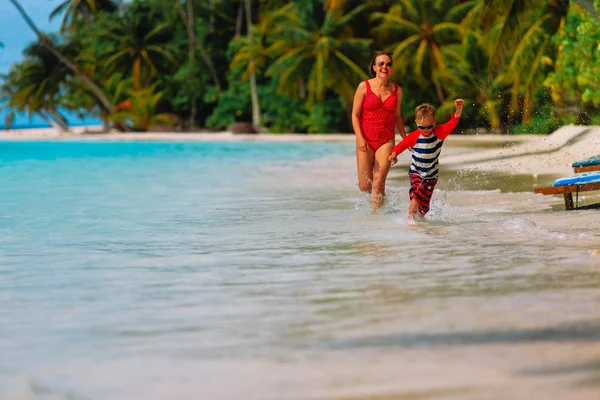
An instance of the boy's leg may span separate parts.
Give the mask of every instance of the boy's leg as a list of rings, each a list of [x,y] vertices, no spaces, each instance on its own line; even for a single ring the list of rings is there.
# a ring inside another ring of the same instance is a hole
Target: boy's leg
[[[410,202],[408,210],[407,224],[410,226],[416,226],[418,221],[422,220],[422,215],[418,210],[418,203],[417,201],[414,197]]]
[[[409,194],[411,201],[409,208],[409,217],[416,219],[423,219],[425,215],[429,210],[430,202],[434,188],[438,180],[436,179],[429,179],[423,180],[418,174],[409,174],[410,177],[411,187]]]
[[[418,201],[413,197],[409,205],[408,212],[409,216],[411,216],[415,217],[418,211]]]

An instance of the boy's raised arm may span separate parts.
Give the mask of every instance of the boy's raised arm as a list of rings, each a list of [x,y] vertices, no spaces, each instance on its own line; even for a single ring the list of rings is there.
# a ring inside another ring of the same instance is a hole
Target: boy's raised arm
[[[439,126],[435,133],[439,139],[444,140],[452,131],[457,125],[461,116],[463,107],[463,99],[455,99],[455,111],[448,122],[440,125]]]

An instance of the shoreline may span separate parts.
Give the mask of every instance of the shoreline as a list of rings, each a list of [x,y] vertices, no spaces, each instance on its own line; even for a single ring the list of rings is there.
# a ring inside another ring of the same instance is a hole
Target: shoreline
[[[63,132],[56,128],[37,128],[6,130],[0,131],[0,141],[42,141],[46,140],[107,141],[186,141],[194,142],[200,141],[265,141],[288,142],[349,142],[354,141],[355,135],[351,133],[319,133],[313,134],[291,133],[265,133],[247,134],[233,133],[229,131],[199,132],[179,132],[169,131],[147,132],[131,132],[123,133],[112,130],[108,132],[101,132],[102,126],[80,126],[72,127],[70,132]],[[448,143],[456,144],[475,141],[480,142],[486,142],[519,143],[540,137],[540,135],[509,135],[487,134],[457,134],[449,136]],[[396,134],[396,142],[401,141],[401,136]]]
[[[572,163],[600,154],[600,126],[585,126],[565,125],[549,135],[451,134],[446,141],[447,146],[464,148],[468,151],[446,156],[443,152],[440,157],[440,164],[445,168],[492,172],[497,171],[512,174],[549,174],[567,176],[573,175]],[[61,132],[55,128],[41,128],[0,131],[0,141],[27,142],[45,141],[118,142],[296,142],[325,142],[352,143],[355,139],[355,135],[346,133],[328,134],[283,134],[269,133],[247,134],[235,134],[228,131],[214,132],[157,132],[121,133],[117,132],[101,133],[99,126],[72,127],[71,132]],[[410,163],[408,153],[401,156],[401,164]],[[402,138],[397,134],[396,143]]]

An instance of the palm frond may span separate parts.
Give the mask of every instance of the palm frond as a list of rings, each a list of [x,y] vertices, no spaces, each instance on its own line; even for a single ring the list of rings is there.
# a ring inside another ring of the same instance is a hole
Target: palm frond
[[[459,24],[451,22],[442,22],[444,23],[435,24],[432,29],[436,43],[446,43],[456,41],[461,41],[463,34],[463,30]]]
[[[418,83],[419,81],[422,85],[425,81],[424,76],[422,70],[427,49],[427,42],[422,39],[417,50],[415,58],[415,73]]]
[[[393,59],[398,59],[404,56],[405,52],[409,50],[410,46],[417,48],[421,40],[420,35],[416,34],[411,36],[410,36],[399,43],[394,47],[392,51],[392,55]]]
[[[514,51],[513,56],[509,65],[509,70],[514,71],[518,66],[521,67],[531,60],[526,59],[530,56],[532,48],[536,47],[539,43],[539,35],[545,35],[545,32],[541,28],[542,24],[552,16],[546,14],[528,29],[526,33],[522,37]]]
[[[478,12],[481,8],[481,4],[482,4],[480,0],[467,0],[469,1],[462,2],[453,6],[446,14],[450,21],[462,21],[473,13]]]

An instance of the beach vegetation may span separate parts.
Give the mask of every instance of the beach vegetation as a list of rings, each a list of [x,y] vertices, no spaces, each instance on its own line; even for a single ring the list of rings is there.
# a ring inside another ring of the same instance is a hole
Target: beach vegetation
[[[323,133],[352,131],[349,112],[355,90],[360,81],[368,78],[368,64],[372,50],[381,49],[393,52],[393,80],[403,87],[402,113],[408,125],[413,125],[415,106],[426,101],[438,105],[438,119],[446,118],[452,111],[452,98],[464,98],[467,109],[461,126],[505,133],[547,133],[564,123],[592,124],[600,118],[600,48],[600,27],[597,0],[490,1],[484,0],[300,0],[296,1],[274,0],[131,0],[66,0],[59,2],[49,18],[63,18],[60,30],[52,35],[39,30],[18,0],[10,0],[36,35],[36,40],[2,78],[0,106],[8,110],[9,119],[16,111],[39,115],[66,130],[69,122],[61,116],[64,110],[102,118],[107,129],[146,131],[159,126],[176,130],[225,129],[234,122],[251,122],[258,129],[275,133]]]
[[[159,103],[164,95],[164,91],[158,91],[156,86],[148,88],[135,88],[128,93],[127,100],[120,102],[115,108],[115,112],[111,116],[112,121],[127,125],[133,131],[147,131],[153,126],[165,126],[170,128],[178,122],[178,115],[157,112]]]
[[[51,12],[50,19],[53,19],[58,16],[62,15],[61,31],[64,31],[72,27],[77,20],[81,20],[87,23],[91,23],[95,16],[101,13],[110,13],[116,11],[118,7],[116,1],[110,0],[64,0]]]
[[[559,113],[566,119],[574,123],[584,124],[591,123],[592,119],[600,116],[600,19],[586,18],[586,11],[571,5],[570,12],[564,24],[554,38],[555,43],[559,49],[555,66],[545,79],[545,84],[552,94],[552,99]]]
[[[371,17],[375,23],[372,32],[386,47],[393,54],[392,58],[396,61],[396,76],[410,74],[414,76],[421,87],[425,88],[432,83],[437,97],[437,102],[443,103],[447,96],[447,89],[456,83],[454,75],[450,73],[448,67],[453,64],[465,64],[460,52],[460,45],[463,35],[463,31],[460,22],[477,3],[473,1],[463,2],[454,0],[436,1],[426,0],[424,1],[401,1],[391,6],[387,12],[374,12]]]

